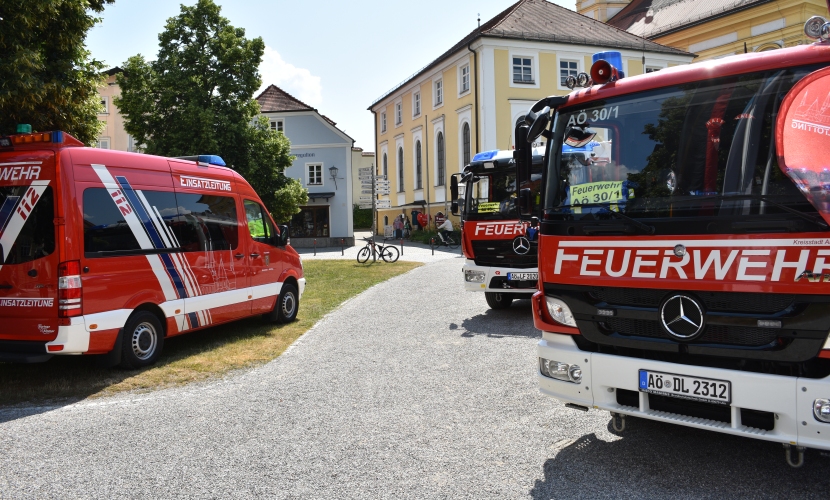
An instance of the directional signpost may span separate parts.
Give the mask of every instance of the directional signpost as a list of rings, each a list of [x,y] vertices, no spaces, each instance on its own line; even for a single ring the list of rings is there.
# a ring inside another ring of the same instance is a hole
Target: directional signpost
[[[389,200],[377,200],[376,204],[377,208],[391,208],[391,201]]]

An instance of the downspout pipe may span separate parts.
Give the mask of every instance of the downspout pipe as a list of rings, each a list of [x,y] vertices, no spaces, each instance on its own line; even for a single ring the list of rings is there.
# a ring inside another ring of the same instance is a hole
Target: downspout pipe
[[[374,127],[375,159],[376,168],[374,174],[377,175],[377,170],[380,166],[379,157],[379,145],[377,141],[378,137],[378,133],[377,126],[378,122],[377,115],[377,111],[371,110],[374,122]],[[376,194],[373,193],[373,218],[372,237],[374,238],[378,225],[379,215],[376,206]],[[373,187],[375,184],[373,180]]]
[[[470,42],[467,47],[468,51],[472,52],[473,56],[474,68],[473,74],[476,80],[474,86],[474,95],[475,117],[474,121],[475,127],[475,136],[476,140],[475,144],[475,148],[471,153],[471,158],[480,150],[479,133],[479,91],[478,80],[477,57],[477,52],[471,48],[472,42],[478,39],[478,37]]]

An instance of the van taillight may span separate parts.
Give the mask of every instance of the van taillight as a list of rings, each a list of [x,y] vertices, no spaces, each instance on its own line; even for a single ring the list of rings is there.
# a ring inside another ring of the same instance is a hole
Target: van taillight
[[[80,261],[67,261],[59,264],[58,271],[58,317],[72,317],[82,315],[82,307],[81,298],[82,286],[80,274]]]

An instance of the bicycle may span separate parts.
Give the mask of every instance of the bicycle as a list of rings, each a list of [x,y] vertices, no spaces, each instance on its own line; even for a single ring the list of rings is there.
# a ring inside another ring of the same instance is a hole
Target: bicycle
[[[439,245],[445,245],[452,249],[457,248],[460,244],[460,235],[455,231],[451,231],[448,235],[444,236],[439,231],[438,236],[438,240],[435,242]]]
[[[383,245],[377,242],[375,242],[373,238],[362,238],[367,242],[365,247],[361,248],[358,252],[357,257],[357,263],[364,263],[368,261],[369,257],[373,257],[374,262],[379,257],[386,262],[392,263],[398,260],[400,254],[398,249],[394,246],[390,245]]]

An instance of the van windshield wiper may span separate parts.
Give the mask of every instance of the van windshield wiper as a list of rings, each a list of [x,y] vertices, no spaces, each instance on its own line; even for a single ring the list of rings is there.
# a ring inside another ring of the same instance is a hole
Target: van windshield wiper
[[[625,220],[644,233],[651,235],[655,233],[655,227],[641,222],[618,211],[611,210],[608,203],[587,203],[589,204],[567,205],[558,206],[557,209],[576,208],[586,208],[599,207],[599,210],[595,213],[598,215],[610,215],[610,216],[618,219]]]
[[[706,196],[700,199],[734,200],[755,200],[763,202],[773,206],[791,214],[795,215],[804,220],[812,223],[824,229],[830,229],[830,226],[821,218],[799,211],[781,203],[774,201],[763,195],[755,194],[737,194],[733,195],[728,195]]]

